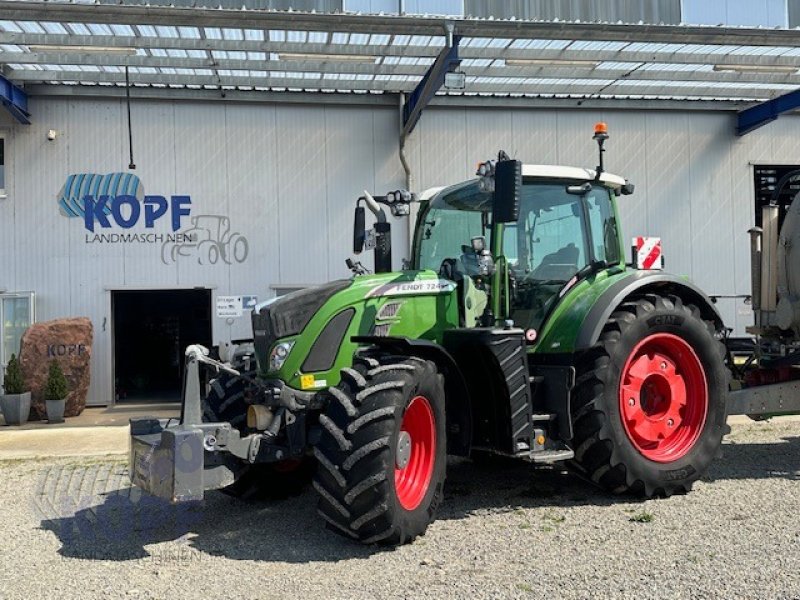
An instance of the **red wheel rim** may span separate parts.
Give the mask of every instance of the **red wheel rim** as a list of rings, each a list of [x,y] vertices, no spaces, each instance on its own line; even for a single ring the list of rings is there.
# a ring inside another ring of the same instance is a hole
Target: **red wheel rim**
[[[704,370],[698,356],[687,342],[676,335],[658,332],[645,338],[634,348],[624,366],[620,381],[620,410],[624,429],[633,446],[645,457],[653,461],[664,463],[675,461],[690,451],[699,437],[705,423],[708,407],[708,390]]]
[[[424,396],[415,396],[405,410],[398,437],[395,465],[395,488],[397,497],[402,507],[407,510],[414,510],[420,505],[429,487],[434,468],[436,451],[436,437],[435,418],[429,401]]]

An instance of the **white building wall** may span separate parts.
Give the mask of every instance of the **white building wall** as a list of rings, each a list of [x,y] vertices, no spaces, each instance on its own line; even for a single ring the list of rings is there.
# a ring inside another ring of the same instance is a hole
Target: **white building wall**
[[[85,315],[95,323],[95,342],[90,403],[107,403],[113,398],[110,290],[209,287],[218,295],[256,294],[261,298],[273,297],[275,285],[312,284],[349,275],[343,263],[350,252],[353,202],[364,188],[381,193],[404,186],[405,178],[397,154],[397,108],[382,106],[238,104],[134,100],[132,111],[136,171],[147,194],[192,196],[192,213],[229,215],[232,229],[249,239],[249,257],[244,263],[207,265],[188,258],[164,265],[158,244],[86,244],[82,220],[60,216],[56,197],[68,174],[81,172],[102,173],[128,170],[126,115],[123,100],[32,98],[33,125],[19,126],[0,116],[0,134],[7,136],[7,198],[0,201],[0,289],[36,291],[38,320]],[[620,198],[623,232],[663,237],[668,270],[689,277],[711,294],[749,294],[749,251],[747,229],[752,226],[754,196],[751,163],[800,164],[800,119],[790,116],[739,139],[733,135],[734,117],[731,113],[455,108],[430,107],[410,139],[408,149],[416,190],[470,178],[478,161],[493,156],[500,147],[524,161],[594,167],[597,159],[591,132],[595,121],[604,119],[610,127],[606,166],[637,184],[635,195]],[[726,322],[741,334],[750,320],[749,309],[740,302],[722,299],[718,305]],[[250,334],[246,317],[231,324],[214,318],[214,343]],[[407,254],[407,235],[400,226],[394,231],[395,263]],[[152,232],[168,233],[169,221],[164,217]],[[55,142],[46,141],[48,128],[60,132]],[[141,225],[130,232],[145,232]]]

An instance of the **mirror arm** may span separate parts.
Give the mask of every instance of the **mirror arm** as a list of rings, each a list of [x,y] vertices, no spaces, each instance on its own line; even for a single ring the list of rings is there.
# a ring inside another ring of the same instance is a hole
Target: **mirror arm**
[[[368,191],[364,190],[364,199],[365,203],[369,209],[375,216],[378,222],[382,223],[387,221],[385,212],[379,205],[372,195]]]

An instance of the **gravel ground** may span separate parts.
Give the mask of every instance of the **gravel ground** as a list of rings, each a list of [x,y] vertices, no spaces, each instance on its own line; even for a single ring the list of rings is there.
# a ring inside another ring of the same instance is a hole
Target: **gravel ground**
[[[726,441],[724,456],[689,495],[641,502],[611,497],[562,472],[512,464],[503,468],[480,466],[468,461],[451,461],[446,498],[436,522],[413,544],[393,550],[360,546],[325,531],[315,513],[315,498],[311,491],[291,500],[251,505],[211,492],[202,507],[174,507],[130,490],[120,458],[0,462],[0,532],[0,598],[226,598],[607,598],[800,598],[800,454],[799,421],[736,425]]]

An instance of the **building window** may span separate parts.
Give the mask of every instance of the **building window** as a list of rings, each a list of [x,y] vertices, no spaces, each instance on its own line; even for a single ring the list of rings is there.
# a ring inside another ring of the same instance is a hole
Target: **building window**
[[[755,226],[762,227],[762,208],[766,205],[770,204],[777,185],[782,178],[794,172],[798,174],[790,177],[779,193],[775,203],[780,207],[778,218],[779,222],[779,230],[788,211],[789,207],[800,190],[800,165],[754,165],[755,202]]]
[[[465,14],[472,17],[506,19],[514,18],[551,21],[556,19],[566,21],[591,21],[661,24],[678,24],[680,20],[680,0],[627,0],[623,2],[616,0],[569,1],[563,0],[464,0]]]
[[[5,139],[2,137],[0,137],[0,197],[6,197],[6,187],[5,164]]]
[[[691,25],[707,25],[782,27],[787,27],[789,19],[787,12],[787,0],[682,0],[682,22]],[[792,7],[791,2],[788,7],[790,12]]]
[[[398,14],[402,12],[409,15],[422,15],[426,14],[435,15],[464,16],[464,0],[344,0],[344,10],[348,12],[375,14],[381,13],[390,14]]]
[[[0,373],[3,373],[12,354],[19,356],[20,350],[20,344],[23,333],[35,322],[34,301],[34,294],[30,292],[0,294]]]

